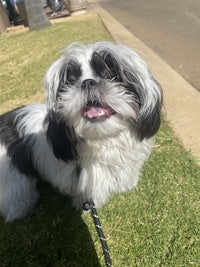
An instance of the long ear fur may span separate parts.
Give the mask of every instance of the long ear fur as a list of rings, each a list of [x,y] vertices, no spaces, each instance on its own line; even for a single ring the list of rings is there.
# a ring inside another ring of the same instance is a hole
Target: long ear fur
[[[104,59],[108,58],[114,62],[120,77],[118,79],[125,83],[134,96],[134,100],[138,102],[139,109],[137,119],[131,118],[130,119],[134,124],[134,128],[136,127],[138,132],[138,136],[140,140],[151,137],[155,134],[158,129],[160,125],[160,114],[162,103],[162,91],[158,83],[156,82],[145,63],[135,52],[128,48],[124,46],[118,45],[118,46],[108,43],[101,43],[99,47],[97,46],[96,50],[102,55],[103,55]]]
[[[149,138],[153,136],[156,133],[160,126],[161,121],[161,117],[162,97],[162,89],[152,76],[150,73],[151,80],[152,92],[154,93],[151,101],[147,106],[148,100],[148,99],[143,100],[146,101],[143,105],[143,110],[140,111],[138,119],[138,134],[140,139],[142,140],[145,138]]]
[[[139,110],[137,119],[136,123],[136,127],[139,139],[142,140],[145,138],[150,138],[156,133],[160,126],[161,120],[162,93],[162,90],[149,71],[146,69],[148,71],[148,75],[142,79],[138,78],[138,73],[136,78],[127,71],[123,71],[124,76],[128,81],[130,88],[132,87],[135,92],[134,95],[138,102],[139,106]]]
[[[49,109],[54,110],[54,105],[56,102],[56,97],[57,91],[60,85],[60,79],[62,75],[63,77],[67,74],[65,73],[63,66],[67,65],[65,63],[65,57],[63,56],[60,58],[51,65],[47,71],[44,80],[45,94],[45,98],[47,105]]]
[[[52,147],[54,154],[56,158],[61,159],[66,162],[73,160],[78,158],[78,153],[76,149],[76,148],[78,141],[73,128],[68,126],[63,122],[59,120],[59,115],[55,113],[50,111],[47,116],[45,122],[47,125],[47,137],[49,142]]]

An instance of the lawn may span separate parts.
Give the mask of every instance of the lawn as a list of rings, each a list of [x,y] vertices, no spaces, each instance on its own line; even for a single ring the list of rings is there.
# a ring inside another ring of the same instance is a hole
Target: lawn
[[[185,151],[164,118],[162,126],[157,135],[154,150],[149,160],[145,165],[138,187],[131,192],[113,196],[108,205],[98,211],[108,243],[114,267],[179,267],[200,266],[200,200],[199,196],[200,188],[200,167],[195,163],[195,158]],[[66,266],[75,267],[105,266],[101,247],[90,214],[80,214],[70,207],[68,198],[64,196],[47,184],[40,187],[41,197],[37,205],[33,216],[23,220],[7,224],[0,217],[0,267],[62,267]],[[93,14],[72,19],[41,30],[28,33],[4,35],[0,36],[0,113],[17,106],[37,101],[42,101],[43,97],[42,79],[48,66],[58,57],[65,44],[78,40],[87,43],[103,40],[111,40],[109,36],[98,17]]]

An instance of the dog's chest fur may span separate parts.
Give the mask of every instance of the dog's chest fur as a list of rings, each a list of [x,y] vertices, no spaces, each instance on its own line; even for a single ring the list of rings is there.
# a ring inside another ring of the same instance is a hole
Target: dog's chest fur
[[[137,183],[140,170],[144,161],[150,154],[152,144],[151,140],[145,140],[142,142],[137,142],[134,136],[128,131],[123,131],[118,136],[112,137],[102,140],[89,140],[79,144],[77,148],[79,155],[79,163],[80,168],[79,181],[77,189],[77,194],[82,194],[84,200],[88,200],[88,198],[95,199],[95,203],[97,207],[103,205],[110,193],[119,192],[123,192],[132,189]]]

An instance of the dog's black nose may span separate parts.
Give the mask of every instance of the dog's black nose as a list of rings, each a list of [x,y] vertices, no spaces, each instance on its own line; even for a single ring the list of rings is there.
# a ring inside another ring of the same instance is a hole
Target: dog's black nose
[[[90,89],[96,85],[97,83],[95,80],[91,79],[88,79],[84,80],[81,84],[81,88],[82,90],[86,90]]]

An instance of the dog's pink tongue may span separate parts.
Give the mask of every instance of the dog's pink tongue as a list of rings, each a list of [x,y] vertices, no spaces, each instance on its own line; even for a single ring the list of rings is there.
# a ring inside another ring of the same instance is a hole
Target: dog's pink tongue
[[[88,117],[86,118],[90,119],[106,118],[111,115],[111,110],[108,108],[100,107],[90,106],[92,107],[87,107],[83,113],[84,117]]]

